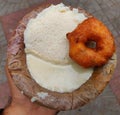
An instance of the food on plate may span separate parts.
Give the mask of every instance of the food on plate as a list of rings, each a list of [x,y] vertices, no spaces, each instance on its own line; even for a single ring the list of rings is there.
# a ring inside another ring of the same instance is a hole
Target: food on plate
[[[29,98],[30,98],[31,102],[36,102],[43,106],[59,110],[68,110],[75,109],[84,105],[95,98],[101,93],[108,83],[111,77],[115,67],[116,62],[116,58],[115,54],[111,57],[105,65],[97,68],[84,68],[79,65],[75,62],[69,57],[69,43],[66,37],[66,33],[73,31],[77,26],[77,25],[81,23],[88,18],[93,17],[82,9],[78,9],[66,6],[62,4],[55,5],[45,4],[40,5],[40,6],[24,16],[14,31],[12,37],[8,40],[7,59],[7,65],[10,73],[15,84],[22,92],[24,94]]]
[[[69,41],[70,47],[70,49],[69,54],[72,59],[76,62],[82,66],[86,68],[91,67],[100,66],[105,64],[112,56],[115,51],[115,46],[114,39],[110,32],[104,24],[100,21],[94,17],[92,17],[87,19],[78,25],[76,29],[70,33],[67,34],[67,37]],[[95,42],[95,46],[94,47],[90,47],[86,44],[89,42]]]
[[[78,65],[70,59],[69,54],[69,44],[67,39],[66,38],[66,33],[67,33],[74,30],[77,26],[80,23],[86,19],[88,18],[86,17],[85,17],[83,13],[79,13],[77,9],[70,10],[70,8],[63,5],[64,4],[60,4],[55,6],[53,5],[39,13],[38,14],[36,18],[32,19],[30,19],[24,32],[24,39],[26,55],[27,66],[29,71],[32,76],[33,79],[41,86],[52,91],[61,92],[59,93],[71,92],[77,89],[84,83],[89,79],[93,72],[93,68],[87,69],[84,68]]]

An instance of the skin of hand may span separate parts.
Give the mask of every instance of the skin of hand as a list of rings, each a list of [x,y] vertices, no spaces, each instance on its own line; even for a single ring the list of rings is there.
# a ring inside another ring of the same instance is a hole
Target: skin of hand
[[[7,65],[5,69],[6,71],[6,73],[10,88],[12,97],[12,101],[10,105],[4,110],[3,115],[55,115],[59,112],[57,110],[53,110],[39,105],[35,103],[32,103],[29,98],[27,98],[24,94],[23,95],[20,91],[15,85],[13,81],[12,80],[11,76],[8,70]]]

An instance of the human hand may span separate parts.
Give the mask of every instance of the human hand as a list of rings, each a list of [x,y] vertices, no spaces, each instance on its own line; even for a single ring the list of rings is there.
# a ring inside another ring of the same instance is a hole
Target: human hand
[[[7,65],[6,68],[6,73],[10,88],[12,97],[12,101],[10,105],[4,110],[3,115],[56,115],[58,111],[57,110],[53,110],[39,105],[35,103],[32,103],[25,95],[20,92],[20,91],[15,85],[8,70]]]

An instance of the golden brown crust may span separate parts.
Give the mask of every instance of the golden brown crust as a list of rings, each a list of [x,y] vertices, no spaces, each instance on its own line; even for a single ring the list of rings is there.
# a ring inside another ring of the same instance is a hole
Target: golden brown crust
[[[26,61],[26,55],[24,50],[25,46],[24,45],[24,41],[23,34],[25,29],[28,22],[31,18],[35,18],[38,12],[42,11],[45,8],[49,6],[49,4],[45,4],[41,6],[38,9],[34,10],[25,16],[19,23],[16,29],[13,34],[8,43],[7,58],[7,63],[9,71],[11,72],[12,78],[14,82],[19,89],[24,92],[24,94],[34,101],[35,101],[42,105],[59,110],[65,110],[74,109],[83,105],[95,98],[98,94],[100,94],[109,81],[112,75],[113,71],[115,67],[115,62],[116,58],[113,59],[104,66],[100,68],[94,70],[94,72],[91,78],[81,87],[75,91],[74,91],[71,93],[59,93],[50,91],[38,85],[32,78],[27,68]],[[44,93],[45,95],[45,97],[39,96],[39,93]],[[80,12],[82,12],[86,14],[84,10],[81,10],[80,8]],[[89,17],[92,16],[87,14]],[[110,68],[109,66],[110,64]],[[112,73],[111,71],[112,69]],[[99,84],[98,82],[99,80]]]
[[[105,64],[111,57],[115,51],[115,46],[114,39],[111,33],[103,23],[94,17],[92,17],[87,19],[78,25],[75,30],[74,30],[70,33],[67,34],[67,38],[69,41],[70,46],[69,50],[69,54],[72,59],[80,65],[86,68],[91,67],[100,66]],[[86,43],[92,41],[96,42],[96,46],[95,48],[91,48],[86,45]]]

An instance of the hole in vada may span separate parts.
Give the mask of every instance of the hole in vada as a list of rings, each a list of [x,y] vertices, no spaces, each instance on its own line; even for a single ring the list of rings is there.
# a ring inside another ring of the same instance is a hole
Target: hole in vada
[[[92,41],[88,41],[87,40],[86,45],[88,48],[92,48],[95,49],[96,47],[96,42],[91,40]]]

